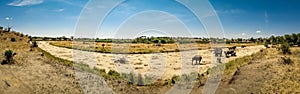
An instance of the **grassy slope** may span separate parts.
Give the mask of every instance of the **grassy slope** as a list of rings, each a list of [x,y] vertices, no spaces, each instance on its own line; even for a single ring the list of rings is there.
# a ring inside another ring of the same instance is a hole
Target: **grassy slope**
[[[299,71],[300,73],[299,64],[300,48],[291,48],[293,55],[286,55],[291,58],[294,64],[284,64],[281,59],[284,55],[279,51],[273,48],[270,48],[254,55],[235,60],[227,64],[227,68],[223,77],[222,82],[219,87],[216,93],[225,94],[232,94],[233,92],[240,93],[295,93],[300,92],[300,79]],[[239,71],[236,71],[237,67],[239,67]]]
[[[27,93],[25,94],[36,93],[40,94],[43,93],[64,93],[81,94],[82,92],[77,81],[76,81],[74,77],[74,73],[72,68],[67,66],[61,65],[60,61],[58,61],[42,56],[40,51],[36,48],[30,48],[31,45],[28,43],[29,39],[28,37],[17,32],[4,32],[0,31],[0,51],[1,55],[0,57],[0,61],[4,60],[4,51],[9,49],[17,53],[14,59],[15,64],[7,65],[0,65],[0,94],[18,94]],[[12,42],[10,39],[15,38],[16,41]]]

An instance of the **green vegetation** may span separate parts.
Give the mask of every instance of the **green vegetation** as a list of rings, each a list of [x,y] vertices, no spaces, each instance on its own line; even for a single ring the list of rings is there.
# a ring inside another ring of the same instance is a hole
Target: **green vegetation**
[[[12,58],[17,54],[15,53],[11,50],[7,50],[4,52],[5,60],[1,63],[4,64],[13,64],[14,63],[14,59]]]
[[[32,48],[37,47],[38,47],[37,42],[35,41],[33,41],[31,46]]]
[[[281,44],[280,50],[281,49],[283,54],[285,55],[286,54],[291,54],[290,48],[288,43],[285,43]]]
[[[58,57],[55,57],[55,56],[51,54],[46,51],[42,50],[43,49],[38,48],[43,54],[45,56],[51,59],[56,60],[60,62],[63,62],[63,65],[69,66],[73,66],[73,62],[71,61],[67,61],[69,60],[62,59]]]
[[[108,72],[108,76],[109,75],[117,77],[121,75],[116,71],[112,70],[111,70]]]
[[[175,43],[174,39],[167,37],[150,37],[143,36],[136,38],[132,40],[132,43],[145,43],[149,44],[152,43],[159,43],[163,44],[170,43]]]
[[[228,74],[232,75],[239,67],[240,67],[246,64],[251,63],[251,60],[255,60],[261,58],[263,58],[266,53],[263,49],[262,52],[255,53],[251,55],[240,58],[238,58],[227,63],[225,65],[226,69],[225,67],[225,72],[223,73]]]
[[[293,63],[293,61],[288,57],[281,57],[281,58],[283,62],[283,64],[288,64],[288,65]]]
[[[15,42],[17,40],[15,38],[11,38],[11,42]]]
[[[287,34],[283,36],[272,36],[267,39],[265,39],[265,43],[267,44],[271,44],[275,45],[279,44],[283,44],[287,43],[289,46],[293,46],[296,45],[300,46],[299,43],[300,45],[300,33],[297,34],[293,33],[291,34]]]

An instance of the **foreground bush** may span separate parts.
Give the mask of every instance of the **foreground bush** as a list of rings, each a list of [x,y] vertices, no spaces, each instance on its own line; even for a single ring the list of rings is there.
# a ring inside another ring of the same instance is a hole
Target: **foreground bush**
[[[291,54],[290,49],[290,47],[288,43],[283,43],[280,48],[285,56],[285,54]]]
[[[14,63],[13,58],[14,54],[15,55],[17,54],[15,53],[11,50],[6,50],[4,54],[5,54],[5,60],[1,63],[4,64],[13,64]]]
[[[35,41],[32,42],[32,47],[38,47],[37,42]]]
[[[282,60],[284,64],[292,64],[294,62],[288,57],[281,57]]]
[[[120,75],[117,71],[111,70],[108,72],[108,75],[115,76],[115,77],[119,77]]]

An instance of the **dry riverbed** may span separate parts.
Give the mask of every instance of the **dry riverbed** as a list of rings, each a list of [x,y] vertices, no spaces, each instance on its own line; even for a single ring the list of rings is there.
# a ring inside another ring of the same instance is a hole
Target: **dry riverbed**
[[[39,47],[44,50],[55,56],[60,58],[65,59],[79,63],[83,63],[87,64],[92,68],[96,67],[100,69],[105,69],[106,71],[111,70],[115,70],[121,73],[129,73],[131,72],[140,73],[147,76],[153,77],[157,79],[166,79],[170,78],[174,75],[178,75],[193,72],[197,72],[201,73],[206,71],[210,67],[215,63],[211,62],[216,62],[212,54],[212,49],[202,50],[195,50],[176,52],[163,53],[143,54],[115,54],[101,53],[84,51],[76,50],[65,48],[53,46],[48,43],[50,42],[42,41],[39,43]],[[255,53],[266,47],[259,45],[257,46],[248,46],[244,48],[238,47],[236,51],[237,55],[236,57],[224,58],[222,62],[228,62],[237,58],[243,57]],[[200,65],[192,65],[192,57],[195,55],[201,55],[203,58]],[[125,58],[127,62],[124,64],[116,61],[120,60],[121,58]]]

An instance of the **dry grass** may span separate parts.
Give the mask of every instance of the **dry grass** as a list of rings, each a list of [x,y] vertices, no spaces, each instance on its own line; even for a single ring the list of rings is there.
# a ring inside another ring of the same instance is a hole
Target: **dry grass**
[[[38,48],[30,48],[31,44],[28,42],[29,38],[21,33],[15,32],[4,32],[0,31],[0,57],[0,61],[4,60],[4,51],[9,49],[17,53],[14,57],[15,64],[7,65],[0,65],[0,94],[18,94],[27,93],[25,94],[38,93],[42,94],[45,93],[67,93],[78,94],[83,93],[80,88],[78,83],[74,77],[74,73],[72,68],[60,64],[60,62],[53,60],[41,55],[42,52],[39,51]],[[10,38],[14,38],[15,40],[13,43]]]
[[[291,48],[292,54],[290,55],[285,56],[289,58],[294,62],[289,64],[284,63],[281,57],[285,57],[282,52],[278,51],[274,48],[270,48],[258,53],[252,55],[237,59],[226,64],[226,68],[225,73],[223,76],[222,81],[216,93],[219,94],[231,94],[234,92],[239,94],[242,93],[253,93],[272,94],[276,93],[291,94],[300,92],[300,73],[299,75],[300,69],[300,57],[299,59],[300,53],[300,48],[298,47]]]
[[[112,43],[90,42],[84,42],[64,41],[51,41],[50,44],[56,46],[61,47],[70,48],[88,51],[92,51],[106,53],[112,53],[110,52],[117,53],[124,53],[139,54],[146,53],[165,52],[178,52],[182,50],[192,50],[196,49],[200,50],[203,49],[207,49],[211,48],[211,44],[199,44],[195,43],[187,44],[180,44],[180,46],[177,46],[179,45],[175,43],[173,44],[161,44],[161,46],[156,46],[155,44],[135,43],[129,44],[131,43],[124,43],[120,44]],[[253,46],[258,44],[250,43],[248,44],[226,44],[227,47],[238,46]],[[101,45],[105,45],[104,47]]]

